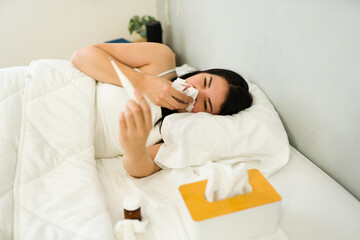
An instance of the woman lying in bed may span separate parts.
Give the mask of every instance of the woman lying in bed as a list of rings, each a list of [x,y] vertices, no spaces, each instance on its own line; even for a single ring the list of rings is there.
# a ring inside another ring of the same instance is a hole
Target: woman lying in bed
[[[112,132],[119,131],[118,137],[120,144],[117,148],[123,148],[117,152],[123,152],[123,166],[128,173],[135,177],[145,177],[161,169],[154,161],[155,157],[162,143],[157,143],[162,139],[157,130],[153,130],[156,124],[169,114],[176,112],[186,112],[185,108],[190,104],[194,106],[190,112],[207,112],[212,114],[227,115],[234,114],[252,105],[252,98],[249,92],[247,83],[242,77],[233,71],[221,69],[213,69],[205,71],[197,71],[180,77],[186,80],[187,87],[191,86],[197,90],[198,94],[195,100],[183,93],[171,87],[171,81],[177,78],[175,70],[175,55],[166,45],[155,43],[122,43],[117,44],[99,44],[83,48],[75,52],[70,61],[82,71],[99,82],[106,83],[122,87],[122,84],[109,61],[111,55],[116,63],[133,84],[136,90],[135,95],[139,103],[132,100],[128,101],[120,115],[117,128],[114,127]],[[109,147],[108,138],[106,129],[101,123],[102,119],[106,119],[106,115],[111,113],[111,109],[106,111],[100,109],[116,103],[116,96],[109,96],[115,100],[105,105],[97,104],[99,126],[95,131],[95,150],[99,144],[105,149]],[[104,98],[109,98],[108,94],[102,94],[102,91],[97,91],[97,100],[100,104]],[[146,100],[140,92],[144,93],[150,101]]]

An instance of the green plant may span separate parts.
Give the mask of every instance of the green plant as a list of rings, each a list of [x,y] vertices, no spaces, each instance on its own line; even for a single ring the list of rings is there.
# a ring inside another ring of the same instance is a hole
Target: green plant
[[[129,22],[128,29],[131,35],[133,32],[137,32],[143,38],[147,37],[146,36],[146,23],[149,22],[157,20],[154,17],[150,16],[142,16],[141,18],[137,15],[136,15],[132,17]]]

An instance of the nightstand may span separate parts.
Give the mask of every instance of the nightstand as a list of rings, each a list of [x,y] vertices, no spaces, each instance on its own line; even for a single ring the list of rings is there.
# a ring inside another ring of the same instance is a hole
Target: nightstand
[[[127,40],[124,38],[118,38],[120,39],[115,39],[110,41],[104,42],[107,43],[129,43],[131,42]]]

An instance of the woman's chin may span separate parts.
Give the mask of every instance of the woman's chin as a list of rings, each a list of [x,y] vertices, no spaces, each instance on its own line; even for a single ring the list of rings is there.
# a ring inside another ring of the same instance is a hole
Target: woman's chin
[[[178,109],[179,114],[180,113],[184,113],[189,112],[187,110],[183,109]]]

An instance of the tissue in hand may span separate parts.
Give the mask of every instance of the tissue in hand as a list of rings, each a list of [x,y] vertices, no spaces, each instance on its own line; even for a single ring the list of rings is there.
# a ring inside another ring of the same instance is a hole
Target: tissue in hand
[[[200,175],[204,176],[208,179],[205,192],[205,196],[208,201],[212,202],[217,201],[235,196],[244,194],[249,193],[253,190],[249,182],[248,174],[246,169],[245,162],[233,167],[229,165],[217,164],[212,162],[208,162],[207,164],[200,168]]]
[[[171,86],[177,90],[181,92],[182,92],[188,96],[192,97],[194,101],[191,103],[189,105],[186,109],[188,112],[191,112],[194,106],[195,101],[198,94],[198,90],[191,86],[189,88],[185,89],[188,85],[185,80],[181,79],[182,78],[177,78],[172,84]]]

